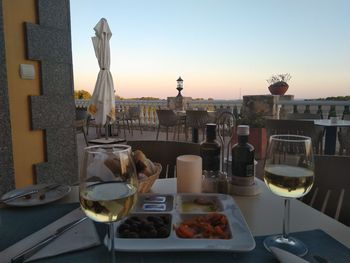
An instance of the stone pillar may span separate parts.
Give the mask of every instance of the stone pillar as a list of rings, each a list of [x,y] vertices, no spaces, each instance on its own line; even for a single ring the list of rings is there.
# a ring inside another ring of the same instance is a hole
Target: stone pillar
[[[285,108],[284,106],[278,105],[278,115],[277,113],[278,119],[283,119],[288,113],[288,112]],[[279,96],[278,101],[290,101],[294,100],[294,95],[282,95],[284,96]]]
[[[242,110],[244,115],[247,116],[252,115],[257,113],[260,114],[265,117],[272,118],[277,118],[278,116],[278,109],[277,104],[279,96],[277,95],[245,95],[247,96],[243,96],[243,106],[242,104],[243,109]]]
[[[69,184],[78,181],[78,164],[75,129],[75,106],[73,92],[73,82],[69,0],[2,0],[0,4],[0,194],[11,189],[37,183],[46,183],[55,182],[65,184]],[[33,79],[24,79],[18,74],[19,64],[28,64],[34,67],[35,75]]]
[[[177,97],[167,97],[167,108],[170,109],[174,110],[175,108],[175,98]]]
[[[181,111],[184,110],[184,105],[183,101],[184,99],[180,93],[179,95],[175,97],[175,110]]]
[[[185,110],[188,108],[188,104],[192,101],[192,97],[181,97],[181,99],[180,99],[177,97],[167,97],[167,108],[175,110]]]
[[[5,55],[5,41],[4,37],[3,16],[3,7],[2,9],[3,2],[0,2],[0,195],[6,192],[15,187],[14,168],[13,163],[12,142],[11,138],[12,138],[11,124],[9,106],[8,86],[7,79],[7,75]]]
[[[74,123],[75,119],[75,105],[73,95],[73,78],[70,23],[70,12],[69,1],[65,0],[37,0],[38,10],[39,24],[25,23],[26,33],[27,59],[41,61],[41,78],[42,94],[39,96],[30,96],[32,121],[32,128],[45,130],[46,154],[45,162],[35,164],[36,179],[37,183],[56,182],[68,184],[75,182],[78,178],[78,169],[76,145],[76,139]]]

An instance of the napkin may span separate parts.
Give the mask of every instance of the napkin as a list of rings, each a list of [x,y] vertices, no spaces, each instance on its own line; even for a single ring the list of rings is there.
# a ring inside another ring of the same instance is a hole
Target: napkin
[[[61,235],[39,251],[25,262],[42,258],[58,255],[64,253],[96,246],[100,244],[100,240],[93,223],[91,220],[84,220],[84,221]],[[32,234],[4,250],[0,254],[0,263],[5,263],[10,262],[12,258],[28,248],[32,246],[54,233],[59,228],[76,220],[85,216],[85,214],[78,208],[62,217],[51,224]]]
[[[281,263],[309,263],[309,261],[307,261],[289,252],[284,250],[277,247],[270,247],[271,252],[272,252]]]

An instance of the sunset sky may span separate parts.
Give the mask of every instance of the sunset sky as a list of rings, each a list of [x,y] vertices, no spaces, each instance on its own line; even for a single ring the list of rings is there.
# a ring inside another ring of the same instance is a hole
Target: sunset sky
[[[350,95],[350,0],[173,0],[70,0],[74,77],[75,90],[83,89],[92,93],[99,70],[91,39],[94,34],[93,28],[102,17],[107,19],[112,32],[111,47],[111,70],[114,80],[116,94],[126,98],[148,96],[163,98],[177,95],[176,80],[180,75],[184,81],[183,95],[195,98],[236,99],[241,95],[269,93],[267,79],[273,74],[288,73],[292,75],[287,94],[293,94],[298,98],[316,98],[330,96]]]

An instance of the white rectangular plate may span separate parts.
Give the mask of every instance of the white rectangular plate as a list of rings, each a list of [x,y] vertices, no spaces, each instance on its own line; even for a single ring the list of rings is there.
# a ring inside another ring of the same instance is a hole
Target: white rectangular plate
[[[115,250],[122,251],[206,251],[246,252],[255,249],[255,241],[244,218],[234,200],[231,196],[220,194],[200,194],[196,195],[192,194],[178,194],[173,196],[173,201],[172,208],[167,212],[158,212],[161,214],[167,214],[171,215],[171,231],[168,238],[125,238],[115,237]],[[220,204],[221,209],[217,212],[224,214],[228,218],[231,235],[231,239],[186,239],[177,237],[173,227],[181,223],[183,216],[190,215],[203,215],[208,213],[202,212],[191,212],[183,213],[181,210],[181,201],[184,199],[193,197],[210,197],[217,198]],[[133,215],[144,214],[153,215],[158,214],[157,212],[145,212],[137,209],[133,213]],[[115,228],[116,230],[123,220],[115,223]],[[140,204],[136,207],[143,207]],[[143,199],[139,198],[142,203]],[[105,238],[105,243],[108,241]]]

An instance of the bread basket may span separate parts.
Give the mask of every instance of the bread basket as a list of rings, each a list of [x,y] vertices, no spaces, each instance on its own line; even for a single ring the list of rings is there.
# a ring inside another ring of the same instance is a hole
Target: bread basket
[[[138,181],[138,192],[141,193],[145,193],[149,192],[152,186],[156,180],[157,179],[158,179],[160,174],[162,170],[162,168],[161,164],[157,163],[154,163],[154,164],[156,167],[156,173],[152,174],[154,175],[149,176],[146,178]]]

